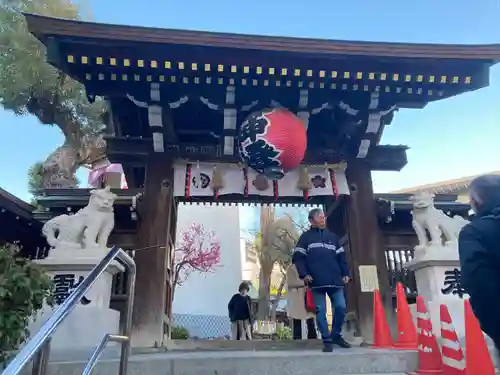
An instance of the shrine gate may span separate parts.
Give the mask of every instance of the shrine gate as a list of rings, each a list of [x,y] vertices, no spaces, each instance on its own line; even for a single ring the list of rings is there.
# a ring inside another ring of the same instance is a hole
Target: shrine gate
[[[328,215],[328,227],[345,238],[353,281],[349,291],[350,310],[356,313],[364,340],[371,341],[373,288],[380,288],[387,307],[391,306],[391,295],[374,202],[371,171],[399,171],[407,164],[406,145],[380,145],[381,136],[398,109],[422,109],[428,103],[484,87],[489,84],[489,67],[500,59],[500,48],[496,46],[471,46],[334,41],[215,33],[87,23],[25,14],[30,32],[46,45],[48,62],[84,85],[89,102],[103,97],[108,102],[107,155],[111,162],[123,164],[129,189],[141,188],[137,205],[139,221],[136,247],[150,249],[136,252],[137,284],[134,320],[136,345],[149,346],[153,342],[160,344],[170,335],[172,250],[175,239],[176,207],[179,202],[212,203],[244,202],[323,205]],[[303,169],[290,172],[281,180],[256,184],[257,175],[242,164],[237,151],[236,136],[245,117],[254,110],[284,107],[299,116],[307,127],[308,145]],[[314,185],[306,194],[297,186],[299,174],[305,172]],[[215,191],[210,182],[216,176],[224,181],[223,186]]]

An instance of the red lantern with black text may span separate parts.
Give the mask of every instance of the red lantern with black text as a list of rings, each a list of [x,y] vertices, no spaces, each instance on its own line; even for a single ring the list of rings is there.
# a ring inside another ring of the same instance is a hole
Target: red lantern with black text
[[[306,128],[302,120],[292,113],[284,109],[266,109],[252,113],[242,124],[238,138],[238,143],[240,154],[243,160],[249,167],[271,179],[276,180],[282,178],[287,171],[297,168],[303,160],[307,146],[307,133]]]

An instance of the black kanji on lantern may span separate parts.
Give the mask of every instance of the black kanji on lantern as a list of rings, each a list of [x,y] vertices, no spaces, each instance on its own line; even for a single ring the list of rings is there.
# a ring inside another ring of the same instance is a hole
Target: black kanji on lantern
[[[450,294],[458,295],[458,297],[462,299],[467,292],[462,286],[461,281],[461,271],[456,268],[452,270],[446,271],[445,270],[444,288],[441,289],[441,292],[446,295]]]
[[[251,142],[256,142],[258,135],[264,134],[269,123],[266,117],[264,117],[265,112],[260,111],[251,114],[242,124],[240,129],[239,138],[239,143],[242,143],[250,139]]]
[[[56,305],[62,304],[77,287],[81,284],[84,279],[84,276],[79,276],[77,282],[76,279],[75,274],[58,274],[53,277],[54,291],[54,301]],[[81,300],[82,305],[88,305],[91,301],[84,296]]]
[[[258,172],[263,173],[265,169],[272,167],[280,167],[280,162],[276,159],[279,155],[279,151],[276,150],[275,147],[264,140],[258,140],[245,146],[244,147],[244,154],[246,155],[245,160],[250,167]]]

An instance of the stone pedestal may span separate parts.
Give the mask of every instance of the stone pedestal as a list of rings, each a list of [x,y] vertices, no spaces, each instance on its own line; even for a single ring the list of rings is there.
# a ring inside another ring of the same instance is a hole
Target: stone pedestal
[[[51,346],[55,349],[81,349],[95,347],[106,333],[119,334],[119,321],[120,313],[109,308],[113,275],[124,270],[120,264],[113,262],[97,280],[81,301],[59,327],[53,337]],[[57,257],[52,254],[48,258],[36,261],[45,268],[54,282],[56,308],[65,301],[68,296],[100,261],[103,257],[96,257],[97,253],[91,252],[84,257],[84,250],[80,250],[81,255],[67,249],[66,256],[62,256],[63,252],[57,252]],[[43,323],[54,313],[52,307],[46,306],[36,317],[30,326],[30,332],[37,332]]]
[[[460,268],[457,247],[455,243],[450,246],[429,246],[421,250],[416,250],[414,259],[404,266],[410,270],[414,271],[419,295],[423,297],[425,301],[431,317],[434,331],[436,336],[440,337],[440,305],[444,304],[448,307],[457,335],[462,338],[465,334],[464,329],[464,299],[469,297],[466,294],[460,295]],[[416,320],[416,305],[413,305],[413,315]]]

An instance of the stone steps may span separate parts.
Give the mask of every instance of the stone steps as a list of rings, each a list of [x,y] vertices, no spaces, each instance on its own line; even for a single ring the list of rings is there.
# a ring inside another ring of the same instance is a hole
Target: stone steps
[[[323,353],[319,350],[255,351],[213,351],[191,352],[169,352],[146,354],[137,354],[130,356],[128,375],[279,375],[301,375],[305,374],[324,375],[359,375],[380,374],[393,375],[407,373],[415,370],[417,365],[417,355],[416,351],[390,350],[379,350],[364,348],[354,348],[350,349],[337,349],[332,353]],[[49,362],[48,375],[80,375],[86,362],[85,360],[71,361],[65,361]],[[118,373],[118,358],[112,358],[108,355],[98,363],[92,375],[112,375]]]
[[[209,350],[207,351],[230,350],[243,350],[256,351],[279,350],[293,350],[316,349],[320,349],[323,345],[321,340],[247,340],[243,341],[237,340],[197,340],[189,339],[187,340],[172,340],[167,344],[168,350],[179,351],[190,351],[194,350],[198,351]],[[360,342],[356,345],[359,346]]]

